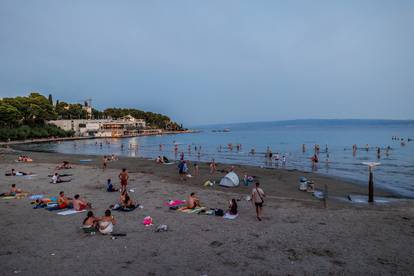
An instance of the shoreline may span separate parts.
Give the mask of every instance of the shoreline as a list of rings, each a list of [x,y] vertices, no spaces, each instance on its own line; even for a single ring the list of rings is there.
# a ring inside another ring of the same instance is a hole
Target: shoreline
[[[315,172],[311,172],[301,171],[297,169],[289,169],[277,168],[271,169],[248,165],[242,165],[234,164],[236,172],[240,179],[240,183],[239,187],[233,188],[222,188],[217,185],[214,189],[219,189],[230,190],[240,193],[246,190],[241,180],[243,173],[246,172],[250,175],[257,175],[260,182],[268,182],[272,183],[276,181],[281,180],[285,185],[284,190],[274,190],[270,183],[264,183],[265,187],[271,186],[270,192],[276,195],[281,193],[283,197],[288,194],[290,198],[294,198],[293,193],[300,198],[307,198],[312,197],[309,193],[301,192],[297,189],[299,182],[299,178],[303,176],[309,179],[316,181],[316,188],[319,190],[324,190],[324,185],[328,185],[328,194],[331,196],[346,199],[349,194],[368,195],[368,191],[367,184],[359,183],[351,179],[344,178],[326,175]],[[119,156],[120,161],[112,162],[108,162],[108,167],[113,167],[118,169],[134,167],[133,171],[137,171],[165,178],[174,183],[183,185],[178,176],[177,162],[171,165],[157,164],[155,160],[143,157],[133,157]],[[103,155],[73,154],[66,154],[54,152],[24,150],[11,147],[9,154],[17,156],[19,152],[31,152],[30,156],[36,161],[44,163],[49,163],[51,159],[59,163],[63,160],[67,160],[76,165],[87,166],[101,167]],[[191,178],[185,183],[202,186],[203,183],[208,180],[219,182],[225,174],[218,172],[212,176],[209,173],[209,162],[195,162],[199,164],[201,174],[200,179]],[[403,196],[382,187],[374,187],[375,196],[412,200],[412,198]],[[232,164],[222,163],[217,163],[217,170],[227,170]],[[87,164],[78,162],[83,159],[91,159],[92,161]],[[190,160],[189,167],[192,173],[194,162]]]
[[[290,169],[278,167],[272,168],[266,168],[261,166],[249,165],[230,163],[219,163],[226,168],[233,165],[244,171],[246,170],[250,170],[282,172],[287,174],[292,173],[296,174],[301,174],[305,176],[309,175],[314,177],[317,176],[321,178],[328,179],[333,182],[337,181],[349,184],[349,185],[358,187],[360,192],[364,195],[368,193],[368,181],[357,180],[350,178],[332,175],[316,172],[303,171],[299,169],[291,168]],[[18,148],[19,144],[16,144],[17,147],[10,146],[12,149],[16,151],[36,153],[41,153],[56,154],[71,156],[84,156],[96,158],[102,158],[103,154],[102,155],[96,154],[92,155],[88,154],[83,155],[78,154],[62,153],[52,151],[24,149]],[[379,186],[374,186],[374,191],[379,192],[381,196],[390,197],[400,199],[414,199],[414,198],[396,192],[391,189],[385,187]],[[155,162],[153,159],[145,157],[117,156],[123,159],[127,158],[133,160],[137,159],[146,162]],[[209,162],[189,160],[191,164],[196,163],[202,164],[207,167],[209,166]],[[240,173],[237,174],[241,177],[243,175]]]
[[[45,143],[63,141],[89,140],[94,139],[104,139],[125,138],[142,137],[147,136],[166,135],[170,135],[183,134],[194,133],[197,131],[193,130],[187,130],[183,131],[164,131],[161,133],[140,133],[136,135],[127,135],[120,137],[100,137],[90,136],[84,137],[80,136],[74,137],[47,138],[32,139],[26,140],[16,140],[8,142],[1,142],[0,140],[0,147],[6,147],[12,145],[28,144],[37,143]]]

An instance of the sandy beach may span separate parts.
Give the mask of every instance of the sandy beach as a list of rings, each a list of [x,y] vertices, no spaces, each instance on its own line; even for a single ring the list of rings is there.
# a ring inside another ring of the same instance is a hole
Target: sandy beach
[[[119,186],[118,175],[122,167],[127,168],[130,174],[129,189],[135,189],[129,194],[144,207],[128,213],[113,211],[116,221],[115,232],[128,234],[113,240],[110,236],[84,234],[80,228],[85,213],[63,216],[41,209],[33,209],[29,199],[0,199],[0,220],[3,237],[0,242],[0,266],[2,275],[96,275],[311,275],[365,275],[410,275],[414,269],[412,258],[414,251],[414,201],[406,199],[397,199],[391,204],[352,204],[346,201],[347,194],[366,194],[366,188],[343,180],[298,171],[270,170],[236,165],[235,170],[241,177],[245,171],[258,177],[267,196],[265,201],[263,222],[257,221],[251,202],[244,200],[253,188],[242,185],[236,188],[206,187],[202,185],[206,180],[219,180],[225,173],[219,173],[210,177],[207,164],[200,164],[200,176],[181,181],[177,172],[177,165],[161,165],[149,160],[122,157],[117,161],[108,163],[108,168],[103,171],[101,167],[102,157],[33,152],[28,154],[34,159],[34,163],[16,163],[18,151],[2,149],[0,153],[0,192],[6,192],[13,183],[30,193],[56,196],[63,190],[69,197],[77,193],[92,203],[94,213],[101,217],[108,206],[118,201],[119,193],[109,193],[105,191],[106,178],[111,178],[115,185]],[[186,199],[190,192],[195,192],[205,207],[226,209],[230,198],[238,199],[239,217],[234,220],[227,220],[217,216],[186,214],[168,209],[163,203],[171,199]],[[297,190],[300,176],[314,179],[317,188],[322,189],[327,185],[329,193],[326,209],[322,201],[305,192]],[[51,184],[48,175],[54,171],[54,167],[64,159],[74,164],[73,168],[62,172],[72,174],[73,179],[70,183]],[[35,173],[32,177],[4,176],[13,168],[22,171]],[[146,215],[154,219],[154,226],[146,227],[141,223]],[[169,228],[168,232],[155,233],[154,228],[160,224],[166,224]],[[377,189],[375,194],[392,198],[392,194]],[[87,163],[79,163],[83,159],[92,159]],[[219,164],[218,170],[229,168]]]

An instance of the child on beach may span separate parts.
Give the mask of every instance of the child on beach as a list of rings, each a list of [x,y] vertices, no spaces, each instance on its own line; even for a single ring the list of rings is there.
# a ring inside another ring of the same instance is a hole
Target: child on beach
[[[112,183],[111,180],[112,179],[107,179],[107,192],[116,192],[119,190],[117,189],[114,188]]]

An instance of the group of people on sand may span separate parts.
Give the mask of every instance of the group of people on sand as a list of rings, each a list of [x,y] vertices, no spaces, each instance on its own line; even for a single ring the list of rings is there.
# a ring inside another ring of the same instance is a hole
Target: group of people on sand
[[[63,162],[55,167],[55,171],[56,170],[71,169],[72,167],[69,162],[70,161],[63,161]]]
[[[156,161],[156,163],[162,164],[169,163],[169,159],[165,156],[158,156],[155,161]]]
[[[115,161],[120,159],[119,158],[113,154],[109,156],[104,155],[106,156],[103,156],[103,160],[102,167],[104,171],[107,167],[107,163],[111,161]]]
[[[250,201],[251,201],[255,208],[256,213],[256,217],[258,221],[262,221],[262,216],[265,194],[262,188],[260,188],[260,183],[256,182],[251,194]],[[201,206],[200,200],[193,191],[188,197],[187,201],[187,205],[184,209],[193,209],[200,208]],[[229,202],[228,208],[226,213],[232,216],[234,216],[238,215],[238,207],[236,199],[232,198]]]
[[[33,159],[26,155],[22,155],[18,157],[17,161],[20,162],[33,162]]]
[[[82,227],[84,231],[85,232],[90,233],[94,233],[98,231],[102,234],[106,235],[107,234],[111,234],[113,231],[114,226],[116,223],[116,221],[114,217],[109,209],[107,209],[102,217],[96,217],[92,211],[88,211],[86,218],[83,220]]]

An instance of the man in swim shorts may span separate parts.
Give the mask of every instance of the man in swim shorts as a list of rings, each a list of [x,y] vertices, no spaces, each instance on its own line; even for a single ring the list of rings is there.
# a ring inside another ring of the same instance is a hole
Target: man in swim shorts
[[[123,168],[121,174],[120,172],[119,176],[121,187],[121,191],[127,190],[126,189],[126,187],[128,183],[129,176],[127,170],[126,172],[126,168]]]

